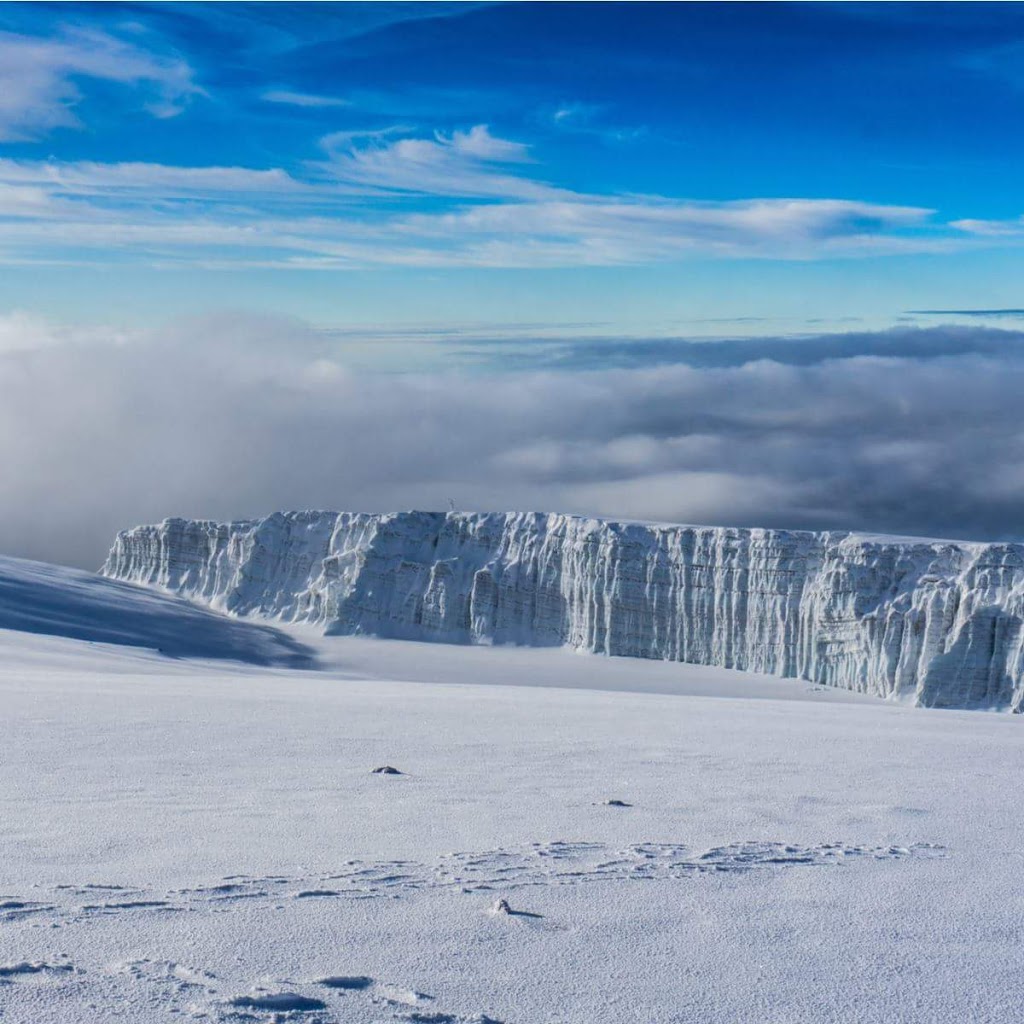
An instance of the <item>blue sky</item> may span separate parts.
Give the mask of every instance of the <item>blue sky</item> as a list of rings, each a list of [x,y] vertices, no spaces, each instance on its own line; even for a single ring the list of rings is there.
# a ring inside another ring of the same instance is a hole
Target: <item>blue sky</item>
[[[989,310],[1021,307],[1024,9],[1013,5],[275,4],[113,4],[0,6],[0,306],[64,320],[144,324],[223,308],[292,315],[321,326],[394,325],[546,327],[583,334],[704,336],[838,330],[935,321],[911,310]]]
[[[118,528],[175,515],[237,519],[285,508],[553,510],[618,518],[987,538],[1024,538],[1024,431],[1019,423],[1024,361],[1024,5],[834,4],[4,4],[0,10],[0,551],[95,567]]]

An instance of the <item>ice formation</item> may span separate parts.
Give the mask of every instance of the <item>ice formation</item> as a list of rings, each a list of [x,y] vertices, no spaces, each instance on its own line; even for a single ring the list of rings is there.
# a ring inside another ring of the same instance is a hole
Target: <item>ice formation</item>
[[[229,523],[173,519],[120,532],[101,572],[110,577],[167,588],[229,612],[319,624],[329,633],[356,633],[461,643],[560,645],[606,654],[681,661],[775,674],[938,707],[981,707],[1020,710],[1024,702],[1024,544],[939,541],[858,534],[618,523],[557,514],[429,512],[370,514],[303,511]]]

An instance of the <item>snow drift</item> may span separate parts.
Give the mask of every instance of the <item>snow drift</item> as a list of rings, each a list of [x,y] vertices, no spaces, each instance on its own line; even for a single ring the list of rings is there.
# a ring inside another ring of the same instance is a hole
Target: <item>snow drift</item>
[[[555,514],[422,512],[368,514],[304,511],[230,523],[173,519],[120,532],[101,572],[119,580],[161,586],[237,615],[255,614],[321,625],[327,632],[455,642],[560,645],[613,655],[672,660],[773,674],[939,707],[978,707],[1020,710],[1024,701],[1024,544],[938,541],[857,534],[617,523]]]

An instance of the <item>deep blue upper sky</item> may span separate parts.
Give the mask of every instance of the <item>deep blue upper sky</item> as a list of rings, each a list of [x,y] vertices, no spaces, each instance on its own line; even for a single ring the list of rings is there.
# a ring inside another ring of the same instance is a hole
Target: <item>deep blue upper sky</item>
[[[1024,149],[1024,7],[1015,5],[845,4],[347,4],[343,5],[7,4],[0,10],[0,305],[74,318],[136,321],[224,306],[298,314],[319,323],[581,323],[581,330],[716,333],[706,325],[735,319],[798,331],[808,323],[885,325],[913,310],[1020,308]]]

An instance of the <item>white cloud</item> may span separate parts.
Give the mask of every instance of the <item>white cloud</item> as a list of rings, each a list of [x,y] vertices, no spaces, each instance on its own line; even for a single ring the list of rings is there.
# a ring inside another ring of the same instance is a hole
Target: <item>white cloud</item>
[[[590,104],[573,103],[561,106],[552,113],[551,118],[556,124],[566,125],[582,121],[588,121],[596,113],[598,108]]]
[[[77,127],[79,123],[73,109],[80,98],[79,80],[91,78],[131,86],[144,86],[147,91],[146,109],[155,117],[170,117],[181,111],[184,101],[201,90],[193,83],[191,70],[184,60],[152,54],[104,32],[82,29],[68,29],[60,36],[43,38],[0,31],[0,141],[36,138],[58,127]]]
[[[436,133],[433,138],[402,138],[395,141],[350,148],[344,152],[334,151],[324,170],[340,183],[377,191],[459,198],[477,198],[534,200],[571,194],[541,182],[510,173],[503,165],[524,163],[530,159],[527,145],[493,136],[486,125],[478,125],[465,132],[456,131],[449,135]]]
[[[1018,398],[1024,386],[1024,334],[962,330],[960,355],[926,358],[892,355],[872,355],[886,334],[844,339],[842,353],[809,365],[784,365],[769,358],[779,342],[751,343],[750,360],[727,366],[665,365],[571,373],[373,375],[352,373],[322,334],[287,319],[223,317],[132,336],[55,327],[29,317],[0,319],[0,551],[97,565],[116,528],[177,514],[234,518],[289,507],[380,509],[445,506],[449,496],[468,509],[550,509],[645,519],[986,536],[1019,535],[1024,483]],[[925,352],[939,339],[922,331]]]
[[[934,212],[923,208],[888,206],[843,200],[767,199],[712,203],[667,200],[659,197],[625,198],[580,196],[557,201],[475,206],[440,215],[410,215],[401,224],[413,235],[466,238],[465,253],[509,261],[575,261],[610,264],[673,258],[688,254],[804,256],[868,239],[883,243],[887,232],[924,227]]]
[[[364,143],[368,141],[377,141],[395,136],[409,135],[415,132],[415,127],[408,125],[396,124],[376,129],[363,129],[339,130],[328,134],[320,138],[319,145],[326,152],[332,156],[340,152],[347,152],[357,143]]]
[[[106,325],[91,328],[79,326],[65,326],[57,325],[34,313],[15,310],[0,316],[0,357],[14,353],[44,350],[65,350],[76,347],[103,346],[116,346],[144,339],[140,332],[112,328]],[[0,375],[4,369],[10,367],[0,367]]]
[[[500,163],[525,162],[530,160],[529,147],[522,143],[496,137],[491,134],[487,125],[480,124],[473,127],[468,131],[454,131],[449,137],[439,133],[435,136],[438,143],[461,155],[475,160]]]
[[[341,98],[307,93],[284,89],[272,89],[263,93],[261,98],[265,101],[272,103],[313,109],[347,107],[351,105],[351,101]]]
[[[5,181],[0,183],[0,216],[11,218],[36,218],[56,215],[57,210],[49,190],[29,185],[18,185]]]
[[[358,266],[477,267],[535,267],[638,264],[694,257],[808,259],[899,252],[937,252],[983,242],[981,228],[968,233],[961,222],[944,226],[930,209],[837,199],[778,198],[709,202],[644,195],[587,194],[558,188],[523,174],[532,161],[529,148],[478,125],[469,130],[409,138],[398,125],[373,131],[336,133],[321,140],[329,159],[302,168],[301,176],[276,167],[260,168],[0,159],[0,248],[7,262],[61,259],[116,262],[133,256],[210,267],[242,266],[324,270]]]
[[[52,196],[98,196],[123,192],[138,192],[151,199],[164,199],[179,195],[220,195],[236,193],[251,193],[259,196],[270,193],[300,191],[308,187],[279,168],[263,169],[210,166],[187,167],[137,162],[105,163],[89,161],[66,162],[56,161],[22,161],[0,158],[0,182],[9,186],[30,185]]]
[[[1011,238],[1024,236],[1024,217],[1007,220],[962,219],[951,222],[950,226],[969,235],[987,238]]]
[[[11,352],[30,351],[48,347],[60,347],[67,343],[67,339],[61,331],[37,315],[19,311],[0,316],[0,356]]]

